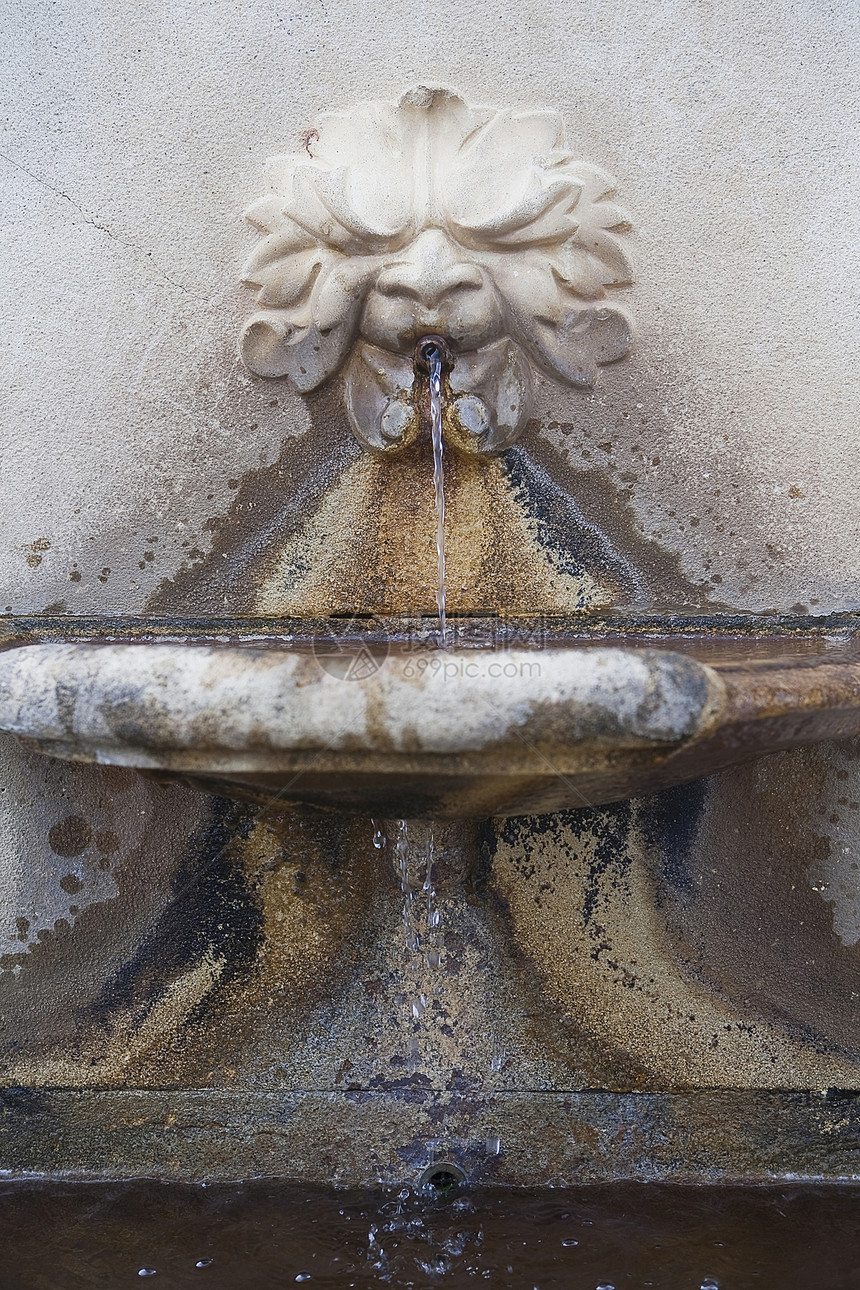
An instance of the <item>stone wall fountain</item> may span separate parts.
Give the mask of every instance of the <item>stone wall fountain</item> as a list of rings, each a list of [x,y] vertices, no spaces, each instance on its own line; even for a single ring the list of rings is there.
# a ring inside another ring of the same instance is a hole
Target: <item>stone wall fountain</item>
[[[860,1046],[857,1018],[856,736],[860,735],[860,663],[853,606],[815,619],[797,603],[772,612],[719,600],[721,573],[705,580],[637,520],[626,497],[591,467],[577,473],[543,433],[548,400],[573,409],[563,431],[627,406],[602,380],[634,362],[633,210],[610,175],[567,140],[559,113],[484,105],[447,88],[420,86],[319,117],[296,151],[266,162],[266,191],[246,212],[259,235],[242,273],[257,302],[241,325],[240,360],[223,360],[262,406],[301,396],[308,433],[232,482],[228,510],[133,614],[9,614],[0,661],[0,726],[24,761],[12,851],[44,821],[63,898],[49,929],[20,913],[4,957],[2,1167],[100,1177],[236,1178],[260,1175],[352,1183],[414,1180],[437,1169],[475,1180],[528,1185],[631,1178],[693,1180],[856,1176]]]

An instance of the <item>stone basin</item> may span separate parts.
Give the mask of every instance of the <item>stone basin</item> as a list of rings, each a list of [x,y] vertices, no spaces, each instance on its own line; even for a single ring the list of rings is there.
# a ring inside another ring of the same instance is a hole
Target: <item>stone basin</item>
[[[295,802],[357,814],[415,818],[481,817],[539,813],[602,803],[656,790],[777,749],[860,733],[860,665],[853,646],[808,642],[681,641],[645,637],[621,643],[595,640],[537,648],[409,650],[377,643],[61,642],[19,646],[0,655],[0,727],[40,752],[66,759],[136,768],[152,775],[185,781],[206,791],[257,802]]]

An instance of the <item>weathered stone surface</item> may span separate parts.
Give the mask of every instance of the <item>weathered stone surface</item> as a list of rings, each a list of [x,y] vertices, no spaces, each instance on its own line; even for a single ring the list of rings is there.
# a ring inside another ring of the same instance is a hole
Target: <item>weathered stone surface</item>
[[[466,1107],[460,1099],[423,1093],[359,1094],[300,1092],[285,1094],[150,1091],[129,1093],[52,1090],[42,1093],[13,1090],[0,1094],[0,1160],[13,1177],[48,1172],[82,1179],[142,1177],[215,1182],[268,1176],[352,1186],[417,1181],[423,1169],[434,1161],[453,1161],[475,1183],[527,1186],[556,1186],[631,1180],[693,1183],[770,1182],[791,1176],[791,1182],[855,1180],[860,1174],[858,1094],[815,1095],[720,1091],[709,1094],[654,1094],[548,1093],[494,1094]]]
[[[859,17],[848,3],[760,11],[742,3],[565,7],[529,0],[501,16],[472,4],[404,5],[375,12],[238,3],[13,4],[5,24],[3,336],[5,340],[0,610],[42,616],[49,636],[65,614],[107,615],[208,618],[229,634],[237,617],[434,613],[435,515],[427,441],[371,457],[352,438],[368,402],[388,432],[406,429],[395,394],[410,371],[401,352],[384,389],[368,392],[377,343],[350,360],[351,399],[247,372],[234,347],[249,306],[239,278],[255,241],[243,218],[268,155],[312,150],[314,122],[365,100],[394,101],[410,83],[454,85],[467,103],[560,114],[576,162],[611,172],[636,230],[624,237],[635,271],[636,348],[588,390],[523,367],[508,344],[450,374],[450,394],[489,404],[506,381],[516,447],[482,460],[448,423],[449,609],[462,615],[584,614],[622,605],[668,618],[690,608],[822,613],[857,608],[858,500],[855,486],[858,192],[852,172]],[[855,1093],[860,1084],[857,693],[853,672],[825,657],[769,668],[758,659],[720,669],[729,716],[704,768],[813,737],[841,742],[793,750],[631,802],[479,825],[387,827],[387,847],[375,848],[372,821],[288,807],[264,784],[268,805],[237,805],[110,767],[53,762],[3,738],[0,821],[0,1045],[6,1109],[0,1164],[14,1171],[228,1177],[263,1172],[348,1182],[407,1177],[444,1149],[476,1174],[507,1182],[634,1177],[856,1176]],[[446,249],[435,236],[405,251],[411,287]],[[517,800],[521,810],[571,804],[559,785]],[[418,881],[433,842],[434,901]],[[481,407],[461,404],[459,427],[481,426]],[[703,772],[695,759],[671,768],[678,780]],[[403,813],[428,809],[400,787]]]

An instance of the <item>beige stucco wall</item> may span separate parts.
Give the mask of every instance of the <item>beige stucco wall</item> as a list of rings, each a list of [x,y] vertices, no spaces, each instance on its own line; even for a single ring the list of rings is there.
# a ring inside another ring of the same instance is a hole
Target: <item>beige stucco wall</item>
[[[475,101],[559,108],[576,151],[617,176],[635,223],[637,350],[590,396],[542,383],[538,412],[544,434],[582,467],[598,466],[628,491],[645,532],[681,555],[690,579],[716,578],[719,598],[740,608],[855,607],[860,510],[854,475],[858,381],[858,178],[855,140],[858,17],[854,6],[658,3],[557,5],[537,0],[502,9],[489,4],[300,5],[239,2],[138,4],[79,2],[45,6],[6,3],[2,201],[8,226],[2,288],[4,397],[0,457],[5,499],[0,522],[0,606],[31,614],[62,603],[73,612],[136,612],[190,549],[211,547],[206,521],[225,512],[243,472],[276,459],[283,439],[303,435],[309,420],[298,396],[247,375],[236,360],[236,332],[252,301],[236,280],[254,234],[241,212],[260,190],[263,159],[292,147],[321,111],[395,93],[418,80],[451,83]]]

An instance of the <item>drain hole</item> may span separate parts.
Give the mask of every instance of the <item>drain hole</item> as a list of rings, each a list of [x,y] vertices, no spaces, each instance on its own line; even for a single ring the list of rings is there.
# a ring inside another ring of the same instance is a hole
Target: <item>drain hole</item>
[[[419,1179],[419,1189],[425,1193],[440,1198],[449,1197],[459,1191],[466,1181],[466,1177],[463,1171],[456,1165],[450,1162],[436,1162],[425,1169]]]

